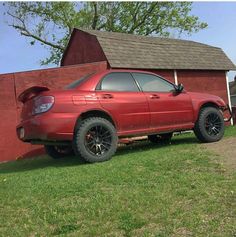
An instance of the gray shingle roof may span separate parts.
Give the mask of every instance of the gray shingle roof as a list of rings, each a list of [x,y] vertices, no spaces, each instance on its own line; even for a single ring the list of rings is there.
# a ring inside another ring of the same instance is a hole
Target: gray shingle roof
[[[221,48],[219,48],[196,42],[191,41],[167,38],[151,37],[134,35],[130,34],[110,32],[106,32],[91,30],[83,30],[83,31],[96,36],[100,44],[111,67],[116,68],[163,69],[183,69],[206,70],[236,70],[236,67],[226,55]]]

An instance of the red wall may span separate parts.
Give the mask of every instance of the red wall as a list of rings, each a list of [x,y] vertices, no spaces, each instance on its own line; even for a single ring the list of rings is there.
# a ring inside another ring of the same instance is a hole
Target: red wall
[[[67,48],[61,61],[61,66],[73,65],[80,64],[89,63],[93,62],[106,61],[106,58],[104,53],[96,37],[85,32],[75,29],[72,35],[69,43],[69,47]]]
[[[228,104],[227,88],[225,71],[191,71],[185,70],[183,71],[179,70],[181,71],[177,71],[178,83],[182,83],[187,91],[196,92],[208,93],[220,96]]]
[[[17,122],[18,115],[17,117],[17,108],[15,95],[14,78],[14,74],[8,74],[4,75],[1,75],[0,78],[0,135],[1,133],[0,140],[0,161],[8,160],[12,158],[15,158],[19,153],[17,152],[24,152],[24,147],[22,151],[22,149],[21,142],[16,139],[15,131],[15,127]]]
[[[98,62],[100,63],[95,63],[72,66],[57,68],[24,72],[5,74],[0,75],[0,146],[0,162],[5,161],[14,160],[20,157],[23,157],[30,153],[41,146],[33,146],[29,144],[20,142],[16,135],[15,128],[19,121],[19,116],[21,109],[21,105],[16,99],[19,94],[24,90],[29,87],[36,85],[41,85],[46,86],[50,88],[61,88],[73,81],[78,79],[87,74],[92,72],[101,71],[107,69],[107,62]]]

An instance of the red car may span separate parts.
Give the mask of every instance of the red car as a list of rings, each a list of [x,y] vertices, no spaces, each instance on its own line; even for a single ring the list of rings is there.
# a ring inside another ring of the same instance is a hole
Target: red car
[[[109,160],[117,149],[118,138],[141,135],[148,135],[148,139],[152,142],[171,139],[173,132],[188,130],[193,130],[199,140],[203,142],[214,142],[220,140],[224,133],[224,120],[223,113],[227,108],[225,102],[217,96],[199,93],[186,92],[181,84],[177,86],[163,78],[153,73],[131,70],[109,70],[99,73],[88,75],[69,85],[63,90],[50,90],[46,87],[32,87],[23,92],[18,98],[23,104],[20,123],[17,127],[17,133],[20,140],[34,144],[43,144],[47,153],[54,158],[59,158],[73,153],[88,162],[99,162]]]

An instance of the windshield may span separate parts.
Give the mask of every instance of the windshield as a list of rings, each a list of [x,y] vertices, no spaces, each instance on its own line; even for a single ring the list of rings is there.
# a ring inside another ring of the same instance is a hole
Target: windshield
[[[73,89],[77,87],[89,79],[94,73],[89,73],[91,74],[88,74],[81,78],[75,81],[74,81],[65,87],[65,89]]]

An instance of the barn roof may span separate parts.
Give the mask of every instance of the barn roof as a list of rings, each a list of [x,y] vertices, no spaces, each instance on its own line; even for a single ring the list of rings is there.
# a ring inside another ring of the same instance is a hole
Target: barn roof
[[[95,36],[100,44],[109,63],[112,68],[122,68],[145,69],[182,69],[205,70],[236,70],[236,67],[226,55],[221,48],[219,48],[196,42],[192,41],[168,38],[153,37],[147,36],[142,36],[130,34],[110,32],[105,32],[93,30],[83,30],[82,31]]]

